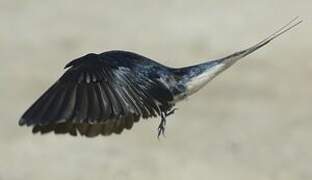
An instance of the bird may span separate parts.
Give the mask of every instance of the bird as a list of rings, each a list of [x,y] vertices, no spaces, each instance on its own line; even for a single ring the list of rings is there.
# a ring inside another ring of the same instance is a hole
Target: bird
[[[227,56],[195,65],[179,68],[174,68],[163,65],[154,60],[139,54],[132,52],[120,50],[114,50],[108,51],[98,54],[94,53],[90,53],[69,62],[65,67],[66,70],[62,76],[31,105],[21,117],[19,121],[19,126],[32,126],[32,133],[38,133],[45,134],[51,132],[58,134],[68,134],[74,136],[96,137],[101,135],[106,136],[113,134],[120,134],[126,129],[130,130],[136,122],[142,119],[146,119],[154,117],[160,117],[160,122],[157,131],[157,137],[165,134],[165,128],[167,117],[175,113],[176,109],[176,104],[203,88],[209,82],[222,72],[230,67],[239,60],[247,56],[296,26],[302,22],[296,17],[274,33],[258,43],[244,50],[238,51]]]

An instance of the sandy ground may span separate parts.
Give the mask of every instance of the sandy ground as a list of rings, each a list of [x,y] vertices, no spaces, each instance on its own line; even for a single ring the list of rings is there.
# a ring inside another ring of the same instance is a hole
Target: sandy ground
[[[311,83],[312,67],[311,51],[312,45],[312,27],[311,0],[286,1],[282,0],[269,0],[259,1],[251,0],[229,1],[224,0],[162,1],[100,1],[78,1],[0,0],[0,111],[1,115],[0,138],[0,180],[53,179],[79,180],[88,179],[155,179],[159,180],[163,179],[264,180],[285,180],[312,179],[311,167],[312,163],[312,87]],[[50,134],[45,136],[31,135],[31,128],[19,127],[17,123],[20,116],[32,102],[62,74],[64,64],[72,59],[89,52],[100,52],[113,49],[121,49],[134,51],[155,59],[162,63],[172,66],[185,66],[201,62],[207,59],[220,57],[254,44],[296,16],[300,16],[304,23],[266,47],[249,56],[216,79],[200,92],[177,106],[179,109],[175,115],[169,118],[167,126],[167,137],[157,141],[156,134],[158,119],[142,121],[120,136],[100,137],[91,139]]]

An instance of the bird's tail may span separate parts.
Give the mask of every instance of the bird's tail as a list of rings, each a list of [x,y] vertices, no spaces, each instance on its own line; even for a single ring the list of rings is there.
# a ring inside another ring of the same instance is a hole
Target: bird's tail
[[[302,23],[302,20],[298,20],[298,17],[297,17],[293,19],[285,25],[277,30],[277,31],[273,33],[269,36],[255,45],[250,47],[246,49],[232,54],[228,56],[222,58],[216,61],[218,61],[226,65],[225,69],[226,68],[230,66],[236,62],[238,60],[252,53],[260,48],[264,46],[281,35],[292,29],[301,23]]]
[[[179,82],[184,86],[186,86],[186,93],[183,97],[190,95],[196,92],[211,80],[219,74],[231,66],[240,59],[252,53],[286,32],[292,29],[301,23],[302,23],[302,20],[298,20],[298,16],[269,36],[263,40],[253,46],[241,51],[239,51],[225,57],[219,59],[213,60],[200,64],[193,66],[175,69],[175,73],[180,77]]]

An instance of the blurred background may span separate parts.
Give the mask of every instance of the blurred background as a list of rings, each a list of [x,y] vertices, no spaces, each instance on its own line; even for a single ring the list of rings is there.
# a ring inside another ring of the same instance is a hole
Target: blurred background
[[[48,1],[30,0],[0,0],[0,112],[1,116],[0,137],[0,180],[49,179],[81,180],[88,179],[158,179],[176,179],[180,180],[197,179],[226,180],[285,180],[312,179],[311,167],[312,163],[312,86],[311,82],[312,68],[311,50],[312,44],[311,36],[312,28],[311,0],[286,1],[282,0],[233,0],[150,1],[95,0],[91,1],[63,0]],[[300,26],[238,63],[211,82],[207,87],[178,106],[179,110],[168,119],[166,137],[157,141],[156,132],[159,119],[144,120],[136,124],[131,131],[125,131],[120,135],[105,137],[88,138],[49,134],[44,136],[31,134],[31,128],[19,127],[17,123],[22,113],[64,72],[63,67],[69,61],[90,52],[98,53],[114,49],[130,50],[144,55],[170,66],[179,67],[199,63],[211,58],[221,57],[255,44],[296,16],[300,16],[304,21]]]

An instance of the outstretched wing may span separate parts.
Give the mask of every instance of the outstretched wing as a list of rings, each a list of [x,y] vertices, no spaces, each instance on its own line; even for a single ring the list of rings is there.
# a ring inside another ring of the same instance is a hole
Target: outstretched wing
[[[173,100],[173,95],[163,83],[156,79],[151,78],[137,70],[126,66],[117,66],[112,58],[109,62],[100,55],[94,54],[90,54],[73,61],[66,66],[70,67],[58,81],[51,87],[25,112],[19,122],[20,125],[34,126],[33,130],[34,134],[38,132],[45,133],[53,131],[56,133],[69,133],[77,136],[77,132],[88,137],[93,137],[100,134],[107,135],[114,133],[120,134],[125,129],[131,129],[134,122],[138,122],[141,117],[146,118],[156,116],[170,107],[169,102]]]

